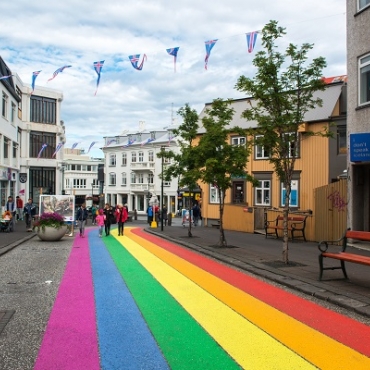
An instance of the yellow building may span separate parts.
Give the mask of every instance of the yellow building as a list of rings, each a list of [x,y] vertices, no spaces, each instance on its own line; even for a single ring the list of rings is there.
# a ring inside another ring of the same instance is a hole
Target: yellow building
[[[293,149],[296,156],[295,169],[292,184],[291,202],[290,207],[293,212],[307,215],[306,238],[310,240],[315,240],[315,213],[314,189],[334,182],[345,173],[347,153],[346,132],[346,85],[344,78],[337,82],[330,83],[324,91],[315,92],[316,96],[322,99],[323,105],[307,112],[305,118],[299,130],[300,142],[299,148]],[[259,182],[258,186],[254,187],[243,178],[233,178],[232,187],[226,195],[223,223],[225,229],[249,232],[263,231],[266,214],[269,219],[282,211],[285,190],[274,172],[263,147],[255,146],[246,167],[248,173],[254,176]],[[211,185],[199,184],[202,190],[201,200],[202,216],[205,226],[212,226],[219,218],[219,208],[216,189]],[[230,127],[238,126],[244,128],[257,128],[257,122],[247,121],[241,117],[241,113],[253,102],[252,98],[233,100],[232,106],[235,111]],[[333,138],[309,135],[308,132],[322,132],[325,127],[333,132]],[[249,138],[230,135],[230,143],[236,145],[245,143]],[[211,102],[204,107],[200,115],[200,120],[206,115],[205,111],[210,108]],[[205,132],[201,125],[199,132],[200,136]]]

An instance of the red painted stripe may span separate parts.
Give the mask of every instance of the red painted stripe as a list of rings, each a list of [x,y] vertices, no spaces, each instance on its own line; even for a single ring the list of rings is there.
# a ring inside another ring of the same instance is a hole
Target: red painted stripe
[[[299,321],[305,324],[369,357],[370,357],[370,348],[369,344],[370,332],[370,327],[363,324],[350,318],[337,313],[276,287],[243,273],[221,264],[197,253],[158,237],[147,233],[140,229],[135,229],[131,231],[139,236],[180,257],[197,266],[252,296],[285,313]]]

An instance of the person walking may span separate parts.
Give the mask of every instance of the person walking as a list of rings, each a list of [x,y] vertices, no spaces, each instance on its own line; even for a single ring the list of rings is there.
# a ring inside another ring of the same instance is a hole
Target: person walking
[[[33,199],[31,198],[29,198],[27,203],[26,204],[23,209],[23,212],[25,219],[27,231],[30,232],[32,231],[32,219],[35,217],[36,213],[36,207],[33,203]]]
[[[110,230],[112,222],[115,218],[114,211],[110,204],[108,203],[106,203],[104,209],[104,213],[106,217],[105,222],[105,234],[106,236],[110,235]]]
[[[164,226],[167,226],[168,214],[167,214],[168,212],[167,207],[164,205],[163,204],[162,211],[162,217]]]
[[[10,231],[14,231],[15,227],[16,215],[16,202],[14,201],[12,196],[9,196],[6,205],[6,211],[8,211],[10,212],[12,217],[11,216],[10,227]]]
[[[84,238],[85,227],[86,225],[86,221],[88,217],[88,212],[86,208],[86,204],[84,202],[79,209],[78,209],[76,218],[79,223],[80,237]]]
[[[19,196],[16,196],[16,201],[17,215],[17,219],[22,220],[23,220],[23,210],[24,206],[23,201]]]
[[[127,207],[122,206],[122,204],[118,204],[116,209],[115,214],[116,220],[118,224],[118,236],[123,236],[124,234],[124,223],[127,221],[128,215],[126,208]]]
[[[102,237],[103,231],[105,225],[105,221],[106,217],[104,213],[103,209],[99,209],[98,211],[98,215],[96,217],[96,224],[98,225],[99,229],[99,237]]]
[[[148,223],[150,226],[153,221],[153,208],[150,204],[147,209]]]
[[[192,209],[193,216],[193,220],[194,226],[197,226],[200,218],[200,209],[197,203],[195,203]]]
[[[91,211],[92,217],[92,225],[96,225],[96,218],[98,214],[97,209],[95,205],[92,205]]]

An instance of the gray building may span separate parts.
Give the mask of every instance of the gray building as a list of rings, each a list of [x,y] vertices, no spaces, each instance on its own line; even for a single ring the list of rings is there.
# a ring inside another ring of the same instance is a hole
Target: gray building
[[[348,85],[347,134],[349,151],[348,156],[348,226],[356,230],[370,231],[370,40],[370,0],[347,0],[347,65]]]

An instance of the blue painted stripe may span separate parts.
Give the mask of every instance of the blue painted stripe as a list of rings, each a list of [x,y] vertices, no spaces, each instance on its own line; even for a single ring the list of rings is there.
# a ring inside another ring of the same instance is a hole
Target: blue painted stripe
[[[112,237],[102,239],[98,237],[98,231],[89,232],[89,242],[95,294],[97,322],[99,345],[101,360],[101,368],[106,369],[170,369],[132,297],[114,263],[105,247],[104,242],[115,244],[118,249],[123,247]]]

